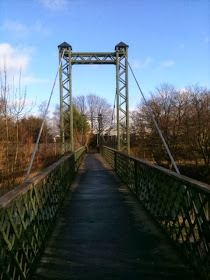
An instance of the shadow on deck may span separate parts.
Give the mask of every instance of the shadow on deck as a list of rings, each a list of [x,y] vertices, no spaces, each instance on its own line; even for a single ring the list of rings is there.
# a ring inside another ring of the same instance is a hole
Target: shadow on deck
[[[191,273],[183,263],[176,251],[168,245],[168,241],[162,233],[153,223],[145,211],[126,187],[122,183],[111,168],[99,154],[88,154],[81,165],[68,194],[55,228],[47,244],[42,258],[32,279],[76,279],[80,280],[89,279],[132,279],[195,279]]]

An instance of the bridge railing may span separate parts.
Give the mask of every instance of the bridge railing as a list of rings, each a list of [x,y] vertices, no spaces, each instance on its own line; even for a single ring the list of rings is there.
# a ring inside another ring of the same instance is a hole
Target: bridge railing
[[[35,264],[42,252],[47,238],[51,230],[63,201],[66,192],[87,150],[83,147],[73,153],[65,156],[55,163],[40,173],[30,181],[21,185],[12,191],[0,198],[0,279],[9,279],[13,280],[28,279],[28,277],[33,270]]]
[[[161,167],[127,155],[110,148],[102,146],[102,154],[111,166],[132,191],[147,210],[159,224],[165,232],[181,250],[187,258],[192,267],[198,271],[200,278],[209,279],[210,273],[210,186],[184,176],[180,175]]]

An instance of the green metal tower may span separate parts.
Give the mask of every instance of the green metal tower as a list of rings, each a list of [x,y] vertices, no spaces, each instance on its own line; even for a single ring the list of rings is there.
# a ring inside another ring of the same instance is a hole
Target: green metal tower
[[[128,65],[127,61],[128,53],[128,48],[129,46],[122,42],[119,43],[119,44],[115,46],[116,54],[116,83],[117,105],[117,149],[120,151],[126,149],[127,153],[130,154],[130,140],[129,117],[129,106],[128,83]]]
[[[116,84],[117,106],[117,147],[119,151],[125,151],[130,155],[130,143],[129,120],[129,110],[128,87],[128,65],[127,61],[128,53],[128,47],[125,43],[121,42],[115,46],[115,52],[93,52],[89,53],[85,52],[78,53],[72,52],[72,46],[65,42],[58,46],[59,52],[59,62],[61,62],[60,75],[60,124],[61,146],[61,153],[63,154],[67,151],[74,151],[73,132],[73,115],[72,92],[72,65],[89,64],[111,64],[116,65]],[[68,138],[70,141],[70,146],[66,145]],[[64,50],[64,56],[62,56]]]
[[[73,132],[73,114],[72,91],[72,74],[71,55],[72,47],[68,44],[65,42],[58,46],[59,50],[59,64],[61,61],[61,66],[59,70],[60,92],[60,126],[61,148],[61,154],[63,154],[67,151],[73,151],[74,149]],[[63,52],[64,52],[64,56],[62,57]],[[69,141],[66,140],[69,139]],[[66,144],[69,143],[69,145]]]

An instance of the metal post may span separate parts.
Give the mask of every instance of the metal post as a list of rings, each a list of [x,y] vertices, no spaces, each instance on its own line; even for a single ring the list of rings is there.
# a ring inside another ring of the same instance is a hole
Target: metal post
[[[70,103],[70,151],[73,152],[74,150],[74,145],[73,128],[73,108],[72,91],[72,72],[71,55],[71,49],[70,46],[68,50],[69,56],[69,87]]]
[[[65,144],[64,127],[64,120],[63,103],[63,93],[62,76],[62,63],[61,66],[59,70],[59,78],[60,94],[60,136],[61,154],[63,155],[65,152]],[[62,49],[63,48],[59,48],[59,65],[61,61]]]
[[[120,150],[121,147],[120,142],[120,122],[119,118],[120,118],[119,114],[120,110],[119,99],[119,54],[117,49],[116,51],[116,87],[117,103],[117,150],[121,151]]]
[[[129,98],[128,81],[128,64],[127,59],[126,59],[125,60],[125,78],[126,86],[125,84],[126,88],[126,142],[127,142],[126,144],[127,154],[130,155],[130,133],[129,116]],[[126,48],[126,58],[129,58],[128,57],[128,48]]]
[[[126,150],[127,154],[130,154],[130,140],[129,121],[129,117],[128,84],[128,65],[126,57],[127,57],[128,53],[128,48],[129,46],[122,42],[119,43],[119,44],[115,46],[116,54],[116,83],[117,105],[117,150],[121,151]]]
[[[73,115],[72,92],[72,72],[71,57],[71,53],[72,47],[68,44],[65,42],[58,46],[59,50],[59,63],[61,60],[61,66],[59,71],[60,91],[60,125],[61,147],[61,154],[63,154],[67,151],[73,151],[74,149],[73,136]],[[70,139],[70,148],[66,147],[66,139]],[[61,58],[61,54],[65,49],[65,51],[63,59]]]

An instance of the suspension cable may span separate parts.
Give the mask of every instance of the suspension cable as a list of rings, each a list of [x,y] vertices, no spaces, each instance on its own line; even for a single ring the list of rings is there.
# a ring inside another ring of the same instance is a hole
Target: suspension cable
[[[125,54],[125,58],[127,62],[133,76],[135,80],[141,94],[148,109],[152,119],[158,132],[161,139],[170,158],[175,170],[177,174],[180,174],[180,172],[176,164],[168,146],[167,143],[166,143],[161,131],[155,119],[151,109],[142,91],[138,82],[127,58]],[[198,213],[198,211],[197,207],[194,202],[193,205],[193,206],[195,213]],[[191,197],[188,189],[187,191],[187,195],[188,199],[191,199]],[[199,217],[199,222],[202,223],[201,219]],[[187,188],[184,184],[184,189],[186,190]]]
[[[40,139],[44,125],[47,114],[48,109],[51,101],[52,96],[56,82],[57,78],[62,62],[63,56],[64,58],[65,49],[64,49],[62,54],[58,69],[55,77],[51,92],[46,109],[45,110],[44,115],[41,126],[39,132],[36,142],[33,152],[30,162],[25,179],[24,178],[24,183],[27,182],[29,176],[31,171],[32,166],[35,156],[35,155],[37,151]]]
[[[140,92],[147,107],[149,111],[150,115],[157,130],[165,148],[168,154],[176,172],[178,173],[176,174],[180,174],[180,172],[176,164],[168,146],[158,125],[153,114],[151,109],[144,95],[136,78],[134,73],[126,56],[125,54],[125,58],[127,62],[132,74]]]

